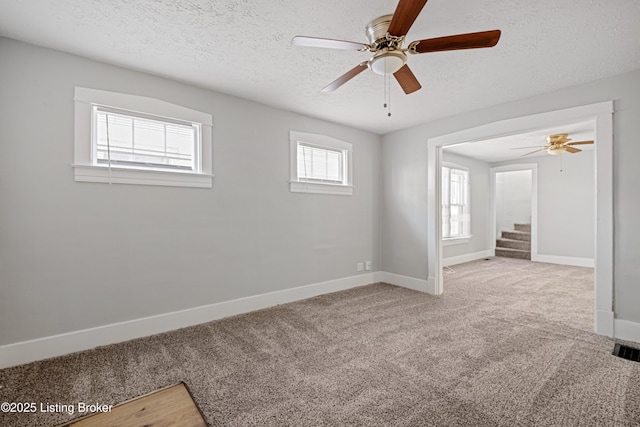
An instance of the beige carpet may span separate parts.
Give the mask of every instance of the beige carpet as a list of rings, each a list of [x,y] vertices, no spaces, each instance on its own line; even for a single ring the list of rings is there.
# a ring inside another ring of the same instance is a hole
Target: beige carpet
[[[361,426],[550,426],[627,426],[640,425],[640,364],[611,356],[613,342],[592,333],[593,289],[592,269],[557,266],[504,258],[461,264],[445,274],[445,295],[439,298],[384,284],[366,286],[156,336],[0,371],[0,401],[76,403],[80,401],[115,404],[180,381],[186,382],[210,426],[226,425]],[[1,426],[50,426],[78,416],[66,414],[0,414]]]

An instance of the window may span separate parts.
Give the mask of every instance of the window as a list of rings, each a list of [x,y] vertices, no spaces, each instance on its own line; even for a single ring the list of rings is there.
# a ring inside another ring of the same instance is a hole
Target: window
[[[179,186],[212,187],[212,120],[211,115],[164,102],[156,99],[77,87],[75,93],[75,152],[74,173],[76,181]]]
[[[348,143],[326,136],[291,131],[290,135],[291,153],[291,175],[290,188],[291,192],[301,192],[327,194],[352,195],[351,174],[351,163],[352,145]]]
[[[135,113],[129,112],[116,111],[102,107],[93,106],[93,126],[96,131],[93,138],[93,147],[95,151],[95,163],[159,169],[197,171],[196,156],[200,142],[200,125],[195,123],[172,121],[166,119],[148,118]]]
[[[300,142],[297,145],[297,177],[298,181],[336,184],[340,185],[344,184],[345,168],[344,155],[343,151],[330,148],[316,146]]]
[[[443,165],[442,170],[442,235],[443,239],[463,239],[471,237],[470,228],[470,206],[469,204],[470,192],[469,171],[460,167],[449,165]]]

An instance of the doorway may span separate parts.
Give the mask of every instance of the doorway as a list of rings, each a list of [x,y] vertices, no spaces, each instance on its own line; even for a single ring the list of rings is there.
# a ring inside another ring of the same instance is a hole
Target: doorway
[[[427,227],[430,237],[428,243],[428,253],[429,287],[438,295],[444,293],[442,266],[442,245],[441,214],[438,201],[441,200],[441,179],[439,172],[442,166],[442,148],[448,146],[463,143],[472,143],[494,138],[520,134],[532,129],[552,127],[579,121],[593,120],[597,143],[595,149],[596,186],[598,190],[596,201],[596,251],[594,259],[595,276],[594,285],[595,304],[594,327],[596,333],[613,337],[613,249],[612,146],[613,142],[612,127],[613,101],[599,103],[501,121],[429,139],[427,143],[428,161],[428,210]]]
[[[537,164],[515,164],[490,168],[490,181],[491,197],[490,202],[491,220],[490,247],[492,252],[497,255],[504,256],[512,256],[516,258],[535,260],[537,256],[538,240],[538,225],[537,214],[538,210],[537,177]],[[507,244],[510,235],[503,236],[503,232],[510,233],[512,228],[517,232],[519,227],[530,233],[527,249],[516,244],[512,245]],[[527,252],[522,255],[519,251]],[[516,251],[510,255],[511,250]],[[499,240],[503,241],[501,246]]]

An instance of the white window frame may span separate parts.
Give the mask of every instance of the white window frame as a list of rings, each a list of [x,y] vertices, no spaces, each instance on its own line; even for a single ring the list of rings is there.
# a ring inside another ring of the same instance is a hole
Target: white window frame
[[[442,167],[445,168],[454,169],[467,172],[468,178],[467,185],[468,183],[469,188],[467,196],[468,198],[466,206],[469,214],[469,229],[467,234],[461,236],[445,237],[443,234],[442,241],[444,246],[467,243],[469,243],[472,236],[471,231],[471,185],[470,168],[454,163],[442,161]],[[444,206],[444,199],[443,198],[441,206],[440,205],[441,213]],[[444,219],[444,215],[442,213],[440,218]],[[441,192],[444,198],[444,192],[441,189]],[[444,181],[442,181],[441,185],[444,185]],[[443,232],[444,234],[444,227]]]
[[[353,195],[352,168],[352,144],[324,135],[300,132],[294,131],[290,131],[290,191],[293,192],[322,194],[349,195]],[[318,147],[342,152],[343,176],[343,184],[336,183],[323,182],[299,179],[298,174],[298,161],[297,153],[299,144]]]
[[[213,176],[212,143],[212,115],[153,98],[80,87],[75,87],[74,99],[75,103],[74,133],[74,178],[76,182],[89,182],[194,187],[211,188]],[[93,143],[93,110],[95,106],[119,110],[143,117],[148,116],[198,124],[200,131],[200,141],[195,153],[196,165],[194,171],[175,170],[97,163]]]

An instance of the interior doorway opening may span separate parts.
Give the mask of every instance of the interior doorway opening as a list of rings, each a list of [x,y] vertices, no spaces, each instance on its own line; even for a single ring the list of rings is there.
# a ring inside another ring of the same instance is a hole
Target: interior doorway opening
[[[612,127],[613,102],[606,102],[500,121],[434,138],[428,140],[428,211],[427,225],[430,237],[428,241],[428,253],[429,287],[437,295],[443,293],[443,259],[441,199],[441,171],[443,156],[443,148],[463,143],[474,143],[494,138],[507,137],[524,133],[533,129],[550,128],[580,121],[593,120],[596,140],[594,168],[597,172],[595,185],[597,189],[595,218],[596,218],[594,266],[595,270],[594,290],[595,302],[594,328],[597,333],[608,336],[613,336],[613,251],[612,146],[613,142]]]
[[[494,255],[531,260],[535,260],[537,256],[538,238],[538,167],[536,163],[494,167],[490,169],[491,191],[491,236],[490,247]]]

